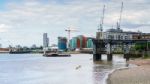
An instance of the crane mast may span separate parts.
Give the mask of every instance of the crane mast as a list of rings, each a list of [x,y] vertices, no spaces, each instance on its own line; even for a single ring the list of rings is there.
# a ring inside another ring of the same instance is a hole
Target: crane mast
[[[69,27],[69,28],[64,31],[68,32],[68,39],[67,43],[68,49],[70,49],[69,44],[70,39],[71,35],[71,32],[76,32],[78,30],[74,30]]]
[[[98,30],[101,32],[103,31],[104,17],[105,13],[105,6],[104,4],[103,10],[103,14],[101,18],[100,27]]]
[[[117,29],[120,29],[122,17],[123,9],[123,1],[122,3],[120,13],[119,22],[117,22]]]

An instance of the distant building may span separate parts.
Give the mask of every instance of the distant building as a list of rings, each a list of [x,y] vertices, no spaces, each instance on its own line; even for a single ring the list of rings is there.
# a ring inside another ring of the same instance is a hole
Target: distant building
[[[121,29],[109,29],[105,32],[97,32],[97,37],[95,38],[100,39],[106,39],[119,40],[131,40],[132,38],[132,33],[134,32],[125,32]]]
[[[43,45],[44,49],[46,47],[48,47],[49,43],[49,39],[46,32],[45,34],[44,32],[43,37]]]
[[[71,44],[69,44],[71,49],[75,49],[78,48],[79,49],[86,48],[87,44],[86,45],[87,41],[87,37],[86,37],[82,35],[78,35],[77,37],[73,37],[70,41],[69,43]]]
[[[34,44],[30,47],[34,49],[38,47]]]
[[[83,36],[85,35],[79,35],[75,37],[74,37],[69,41],[69,45],[71,50],[79,49],[92,48],[93,48],[93,43],[92,39],[94,39],[94,38]]]
[[[150,40],[150,33],[143,33],[141,37],[141,39],[143,39]]]
[[[9,48],[0,48],[0,52],[9,52]]]
[[[58,48],[59,50],[63,50],[63,51],[67,50],[67,38],[65,37],[58,37]]]
[[[91,41],[95,38],[87,37],[87,41],[86,45],[87,43],[87,48],[93,48],[93,41]]]
[[[150,40],[150,33],[140,33],[138,34],[134,34],[133,37],[134,40],[140,40],[138,39],[145,40]]]
[[[150,33],[135,32],[128,31],[124,31],[120,29],[119,30],[117,29],[111,29],[107,30],[107,31],[102,33],[102,37],[99,37],[105,39],[119,40],[141,40],[139,39],[144,40],[150,40]]]

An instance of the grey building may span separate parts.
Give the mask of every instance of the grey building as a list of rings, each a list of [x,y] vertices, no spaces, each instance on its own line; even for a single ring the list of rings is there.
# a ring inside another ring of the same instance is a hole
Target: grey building
[[[115,29],[111,28],[113,29],[109,29],[105,32],[98,32],[97,34],[97,38],[100,39],[106,39],[119,40],[131,40],[132,38],[132,34],[133,36],[132,32],[128,33],[130,32],[125,32],[121,29]]]
[[[43,45],[44,49],[46,47],[48,47],[49,43],[49,39],[46,32],[45,34],[44,32],[43,37]]]

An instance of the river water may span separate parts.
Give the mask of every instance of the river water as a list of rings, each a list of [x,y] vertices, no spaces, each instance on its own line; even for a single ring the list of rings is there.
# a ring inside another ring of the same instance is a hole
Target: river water
[[[126,64],[125,61],[122,56],[116,55],[113,57],[113,61],[111,62],[109,62],[105,61],[107,57],[105,54],[102,58],[104,61],[97,63],[93,63],[92,56],[91,54],[74,54],[70,56],[72,57],[44,57],[40,54],[0,54],[0,84],[105,84],[106,77],[111,70],[118,68],[125,67]]]

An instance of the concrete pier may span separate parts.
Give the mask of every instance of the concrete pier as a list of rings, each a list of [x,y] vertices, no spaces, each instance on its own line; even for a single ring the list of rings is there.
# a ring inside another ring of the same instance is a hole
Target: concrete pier
[[[113,57],[111,56],[113,56],[112,53],[112,46],[109,42],[107,45],[107,61],[112,61]]]
[[[126,61],[129,61],[131,54],[127,53],[129,54],[124,54],[124,59],[125,57]]]
[[[139,42],[140,43],[144,43],[148,41],[146,40],[119,40],[105,39],[93,39],[93,61],[101,61],[102,59],[102,54],[106,54],[107,55],[107,59],[108,61],[112,61],[113,59],[113,54],[112,50],[114,49],[113,46],[116,45],[124,45],[122,46],[124,57],[126,60],[127,62],[129,59],[131,55],[132,57],[132,53],[130,51],[131,45],[135,45],[133,44]],[[147,56],[149,53],[146,53],[146,51],[143,57]],[[148,48],[147,49],[148,51]]]
[[[94,54],[93,57],[93,61],[101,61],[102,55],[100,54]]]
[[[101,61],[102,59],[102,54],[104,53],[102,53],[104,49],[105,45],[104,45],[103,41],[102,41],[96,40],[98,41],[94,41],[92,42],[96,45],[93,45],[93,61]]]
[[[107,61],[112,61],[113,57],[113,54],[107,54]]]
[[[124,47],[124,59],[125,57],[126,61],[129,61],[131,54],[129,53],[130,49],[128,44],[125,44]]]

